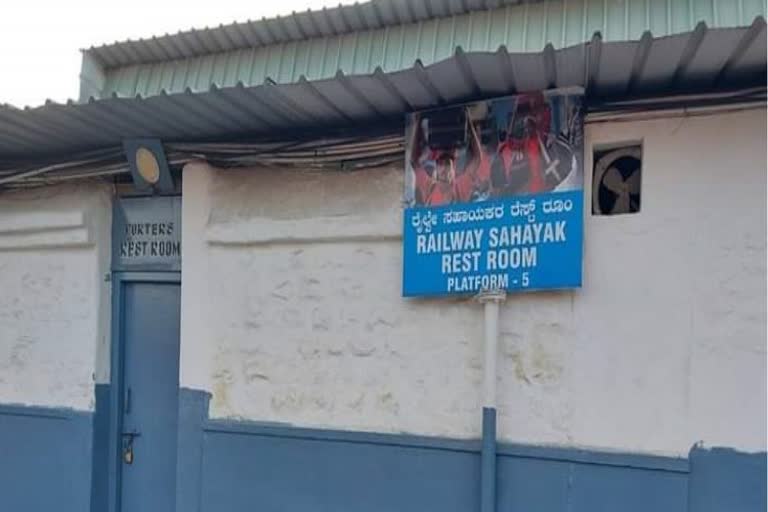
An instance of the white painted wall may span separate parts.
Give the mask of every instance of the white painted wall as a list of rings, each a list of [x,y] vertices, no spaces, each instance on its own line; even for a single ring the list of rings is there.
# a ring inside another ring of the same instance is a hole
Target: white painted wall
[[[765,450],[766,383],[765,110],[710,116],[588,125],[587,165],[590,169],[591,144],[643,140],[644,146],[642,213],[607,218],[585,214],[584,287],[580,291],[516,295],[502,308],[499,388],[499,435],[514,442],[574,445],[684,455],[695,441],[747,450]],[[405,300],[400,297],[402,169],[392,168],[353,174],[313,174],[274,170],[217,171],[194,163],[184,170],[181,385],[212,392],[211,415],[310,426],[465,437],[480,436],[482,308],[465,300]]]
[[[94,382],[108,381],[109,313],[109,283],[104,283],[104,275],[109,270],[111,214],[110,189],[107,185],[85,182],[77,185],[54,186],[25,191],[5,191],[0,194],[0,403],[61,407],[85,410],[93,410]]]

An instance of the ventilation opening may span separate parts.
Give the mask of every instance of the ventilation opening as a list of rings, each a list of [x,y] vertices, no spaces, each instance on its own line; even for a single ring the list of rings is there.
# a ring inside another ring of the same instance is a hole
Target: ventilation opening
[[[642,144],[633,144],[594,151],[592,210],[593,215],[612,215],[636,213],[640,212],[641,204]]]

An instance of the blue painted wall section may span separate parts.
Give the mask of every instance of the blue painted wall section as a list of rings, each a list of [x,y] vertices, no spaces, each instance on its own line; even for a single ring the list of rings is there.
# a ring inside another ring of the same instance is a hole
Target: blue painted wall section
[[[766,453],[747,454],[724,448],[714,448],[710,449],[694,446],[690,452],[689,457],[692,470],[690,484],[690,512],[742,512],[763,511],[767,510],[766,495],[768,491],[766,484]]]
[[[110,386],[106,384],[95,384],[95,408],[93,416],[92,466],[91,511],[108,511],[108,488],[110,420]]]
[[[496,408],[483,407],[482,414],[481,480],[480,512],[496,512],[496,504],[497,492],[496,488],[497,480],[497,457]]]
[[[202,484],[203,425],[207,419],[210,393],[182,388],[179,393],[179,406],[177,448],[177,472],[176,511],[199,511]]]
[[[180,418],[185,432],[179,434],[179,510],[222,511],[362,511],[367,512],[440,510],[445,512],[479,510],[481,443],[405,435],[307,429],[281,425],[207,419],[208,394],[182,389]],[[716,510],[763,512],[765,491],[765,455],[745,456],[726,450],[691,451],[691,459],[569,449],[498,444],[497,511],[526,512],[533,510],[580,512],[616,511],[631,512],[708,512]],[[736,480],[746,484],[734,487]]]
[[[6,511],[42,512],[53,511],[70,512],[89,510],[91,495],[91,472],[92,414],[57,409],[22,406],[0,405],[0,510]]]
[[[688,464],[685,459],[618,453],[605,453],[583,450],[511,445],[502,445],[499,449],[498,480],[498,511],[546,510],[551,511],[617,511],[627,512],[642,511],[687,511],[687,496]]]
[[[445,512],[464,512],[477,509],[479,492],[479,456],[459,446],[432,447],[425,443],[421,446],[401,444],[397,436],[358,435],[324,436],[324,432],[276,427],[211,424],[205,430],[203,465],[203,486],[201,496],[201,510],[226,512],[247,510],[274,511],[358,511],[375,512],[439,510]]]
[[[446,512],[479,510],[481,441],[465,441],[405,435],[306,429],[276,424],[208,420],[209,393],[182,389],[180,393],[177,486],[177,511],[191,512],[260,510],[265,511],[345,511],[364,512],[441,510]],[[762,512],[766,510],[766,453],[746,454],[729,449],[693,447],[687,459],[520,445],[497,445],[497,511],[502,512],[558,511],[579,512],[621,511],[626,512]],[[108,439],[101,434],[108,430],[109,386],[96,387],[96,409],[94,414],[47,408],[0,405],[0,511],[101,511],[105,496],[103,467],[106,463]]]

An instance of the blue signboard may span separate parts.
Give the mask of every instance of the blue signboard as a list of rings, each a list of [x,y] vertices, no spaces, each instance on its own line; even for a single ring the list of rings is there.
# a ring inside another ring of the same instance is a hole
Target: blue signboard
[[[485,202],[480,205],[469,204],[445,206],[433,208],[411,208],[406,211],[404,231],[405,262],[403,280],[403,294],[409,296],[477,293],[483,290],[499,289],[508,290],[568,288],[581,286],[582,218],[582,191],[569,191]]]
[[[528,94],[410,115],[406,129],[406,200],[409,204],[404,213],[404,251],[403,296],[422,296],[474,294],[487,290],[515,291],[581,287],[583,215],[583,131],[581,95],[557,92],[552,94]]]

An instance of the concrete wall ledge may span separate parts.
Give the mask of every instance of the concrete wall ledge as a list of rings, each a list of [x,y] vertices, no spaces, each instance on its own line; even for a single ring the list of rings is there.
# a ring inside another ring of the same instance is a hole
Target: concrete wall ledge
[[[340,218],[331,217],[305,220],[283,220],[257,219],[229,224],[212,226],[207,229],[206,236],[208,244],[219,246],[251,246],[281,244],[346,243],[359,242],[396,242],[402,239],[402,232],[399,223],[363,217],[353,218]],[[400,214],[393,214],[392,218],[399,218]]]
[[[82,412],[64,408],[53,408],[37,406],[31,406],[19,404],[0,404],[0,416],[19,416],[41,418],[46,419],[69,420],[76,416],[90,416],[90,413]]]
[[[207,420],[202,429],[208,433],[243,435],[350,443],[442,450],[480,454],[481,440],[464,440],[402,434],[394,434],[356,431],[331,430],[295,427],[285,424],[219,420]],[[621,467],[626,468],[686,473],[690,472],[689,462],[687,458],[596,450],[583,448],[527,445],[506,443],[499,443],[497,450],[499,456]]]
[[[79,247],[95,245],[95,229],[98,222],[92,222],[91,215],[96,213],[88,211],[94,207],[88,204],[67,205],[63,207],[47,208],[41,199],[16,209],[10,207],[14,205],[9,202],[0,208],[0,251]]]

